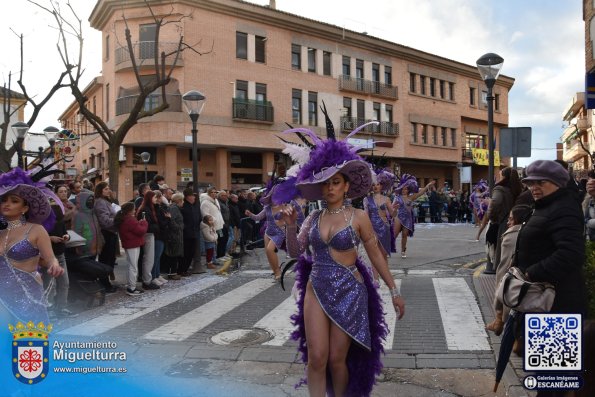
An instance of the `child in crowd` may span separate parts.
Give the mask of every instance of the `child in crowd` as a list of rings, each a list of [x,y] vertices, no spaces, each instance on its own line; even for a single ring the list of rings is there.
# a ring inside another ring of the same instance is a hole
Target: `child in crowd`
[[[134,203],[130,202],[126,202],[122,206],[120,210],[115,216],[114,223],[118,228],[122,246],[125,250],[128,266],[127,286],[126,293],[131,296],[138,296],[145,291],[136,288],[137,276],[137,264],[140,252],[140,248],[145,242],[144,237],[147,231],[148,223],[145,219],[137,220],[135,216],[135,212]]]
[[[212,269],[217,269],[213,262],[214,251],[218,237],[214,224],[214,218],[209,215],[205,215],[200,225],[202,237],[204,241],[206,253],[207,268]]]

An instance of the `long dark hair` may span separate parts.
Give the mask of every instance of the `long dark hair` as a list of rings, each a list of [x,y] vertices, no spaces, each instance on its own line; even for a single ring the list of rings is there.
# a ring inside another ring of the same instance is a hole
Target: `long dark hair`
[[[119,227],[123,222],[125,217],[133,213],[134,211],[134,203],[130,202],[127,202],[122,205],[120,210],[119,210],[115,216],[114,221],[114,225],[119,228]]]
[[[503,168],[501,171],[503,178],[495,186],[503,186],[508,187],[511,191],[513,198],[513,203],[519,195],[523,189],[522,183],[520,181],[518,173],[516,170],[510,167]]]
[[[147,208],[149,209],[152,217],[155,223],[157,222],[157,216],[155,207],[152,201],[152,200],[155,195],[154,191],[149,191],[144,194],[143,200],[136,213],[137,219],[140,213],[141,213]]]
[[[104,197],[102,193],[103,189],[107,187],[108,185],[108,183],[103,181],[104,182],[100,182],[95,186],[94,195],[94,196],[96,199],[101,198],[107,199],[109,201],[112,199]]]

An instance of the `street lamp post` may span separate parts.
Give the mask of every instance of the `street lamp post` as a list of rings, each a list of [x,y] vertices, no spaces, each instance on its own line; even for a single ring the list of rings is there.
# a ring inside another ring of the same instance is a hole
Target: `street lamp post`
[[[492,53],[487,53],[478,59],[476,63],[479,72],[488,89],[487,95],[488,109],[488,149],[489,153],[488,160],[488,180],[490,195],[494,186],[494,146],[493,115],[493,103],[494,99],[493,92],[493,87],[498,77],[499,73],[504,61],[503,58],[496,54]]]
[[[206,97],[200,91],[192,90],[183,95],[182,99],[192,122],[192,180],[193,192],[198,194],[198,168],[197,145],[197,122],[206,100]]]
[[[11,127],[16,136],[17,141],[16,142],[16,148],[18,159],[18,164],[17,162],[19,168],[24,169],[23,156],[23,144],[25,136],[29,129],[29,125],[21,121],[11,124]]]
[[[478,70],[488,89],[487,95],[488,109],[488,152],[488,178],[490,196],[494,187],[494,153],[495,147],[493,125],[493,101],[494,103],[493,89],[504,61],[503,58],[496,54],[492,53],[486,53],[476,61]],[[495,272],[494,264],[488,259],[484,273],[489,274],[494,274]]]
[[[54,153],[55,147],[56,137],[60,131],[59,129],[53,126],[47,126],[43,131],[45,136],[49,143],[50,147],[50,152],[48,157],[54,158]]]
[[[144,165],[144,169],[145,183],[149,182],[148,181],[147,172],[147,165],[150,160],[151,155],[147,152],[142,152],[140,155],[142,162],[143,160]]]

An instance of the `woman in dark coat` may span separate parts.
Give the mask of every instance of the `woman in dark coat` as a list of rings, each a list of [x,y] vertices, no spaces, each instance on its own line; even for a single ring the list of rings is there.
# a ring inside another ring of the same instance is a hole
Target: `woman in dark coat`
[[[481,234],[489,219],[489,226],[486,235],[486,243],[488,247],[488,260],[496,267],[500,261],[500,238],[507,228],[507,218],[517,198],[522,191],[522,185],[519,180],[518,172],[509,166],[501,170],[501,178],[493,189],[492,192],[487,214],[483,219],[476,239],[479,240]]]
[[[173,280],[177,280],[181,279],[181,276],[177,274],[179,262],[182,260],[184,253],[184,240],[183,236],[184,226],[184,219],[181,211],[184,201],[184,197],[182,193],[176,193],[171,198],[172,202],[169,207],[169,213],[171,214],[170,225],[165,241],[165,248],[164,267],[167,269],[168,279]]]
[[[522,181],[528,186],[535,200],[535,209],[531,217],[521,229],[518,236],[517,266],[524,272],[530,281],[551,283],[555,286],[556,294],[551,313],[580,313],[586,316],[587,306],[585,280],[583,270],[585,259],[584,222],[581,210],[573,194],[565,187],[569,177],[567,171],[555,161],[539,160],[530,164],[527,168],[527,177]]]

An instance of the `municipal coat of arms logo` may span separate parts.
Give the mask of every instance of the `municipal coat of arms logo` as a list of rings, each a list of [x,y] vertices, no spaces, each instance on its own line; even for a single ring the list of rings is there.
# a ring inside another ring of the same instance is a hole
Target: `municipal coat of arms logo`
[[[51,324],[45,325],[42,321],[35,325],[31,320],[26,324],[19,322],[14,326],[9,323],[9,330],[13,334],[12,347],[12,371],[16,379],[25,384],[33,385],[40,382],[47,377],[49,369],[49,342],[48,337],[53,328]]]

